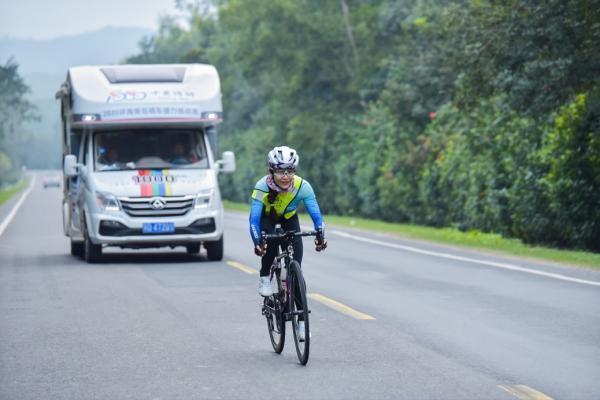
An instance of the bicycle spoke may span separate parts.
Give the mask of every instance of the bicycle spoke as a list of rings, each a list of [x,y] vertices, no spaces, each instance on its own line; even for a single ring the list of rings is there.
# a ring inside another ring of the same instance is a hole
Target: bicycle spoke
[[[299,264],[294,261],[290,265],[291,291],[291,315],[295,345],[298,358],[301,364],[305,366],[308,361],[310,344],[310,335],[309,316],[305,284]],[[303,324],[303,329],[301,330]]]
[[[271,296],[264,299],[263,308],[263,313],[266,317],[269,334],[272,346],[276,353],[281,353],[284,347],[285,341],[285,322],[282,322],[283,316],[283,310],[280,292],[281,290],[279,283],[278,274],[275,274],[275,279],[271,279],[276,282],[277,291]],[[273,273],[270,277],[273,278]]]

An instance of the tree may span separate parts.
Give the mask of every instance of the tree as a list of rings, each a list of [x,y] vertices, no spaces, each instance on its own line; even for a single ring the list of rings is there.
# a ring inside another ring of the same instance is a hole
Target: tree
[[[11,145],[23,139],[15,136],[22,131],[22,122],[36,118],[35,107],[25,98],[30,90],[21,77],[18,72],[18,65],[11,57],[4,65],[0,65],[0,160],[2,171],[0,175],[0,186],[12,181],[16,179],[20,165],[16,160],[12,159],[13,150]]]
[[[7,135],[15,131],[22,121],[35,118],[34,107],[30,102],[25,99],[30,90],[21,77],[18,72],[18,65],[11,57],[4,65],[0,65],[0,141]]]
[[[540,1],[522,0],[507,2],[495,2],[482,0],[449,7],[453,11],[448,14],[448,23],[455,27],[450,36],[449,45],[457,49],[465,49],[450,60],[454,67],[461,70],[461,89],[456,94],[455,99],[464,105],[480,97],[487,97],[496,93],[506,93],[511,107],[535,117],[543,117],[570,100],[573,95],[587,90],[599,84],[600,56],[600,3],[596,0],[556,0]]]
[[[216,66],[221,75],[225,118],[221,131],[220,147],[237,151],[239,173],[222,178],[224,197],[246,201],[253,183],[265,172],[264,154],[273,146],[285,144],[297,148],[302,156],[300,172],[314,184],[325,211],[415,223],[482,230],[517,237],[528,242],[597,249],[598,225],[598,170],[600,38],[600,5],[597,0],[498,1],[480,0],[418,0],[406,3],[393,0],[272,0],[180,1],[180,9],[188,12],[187,27],[180,26],[174,18],[164,18],[157,34],[141,42],[141,53],[129,60],[139,62],[208,62]]]

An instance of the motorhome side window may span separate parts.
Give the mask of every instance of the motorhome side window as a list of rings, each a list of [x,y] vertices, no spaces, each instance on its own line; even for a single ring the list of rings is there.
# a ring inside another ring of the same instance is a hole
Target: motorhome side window
[[[104,171],[146,169],[208,168],[208,161],[202,132],[194,131],[135,130],[129,131],[119,131],[99,132],[94,135],[94,154],[95,170]]]

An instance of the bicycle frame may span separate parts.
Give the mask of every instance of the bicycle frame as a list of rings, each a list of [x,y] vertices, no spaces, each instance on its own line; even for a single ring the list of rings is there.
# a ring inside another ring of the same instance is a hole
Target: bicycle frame
[[[282,295],[284,310],[283,317],[284,315],[284,321],[288,321],[291,319],[291,315],[288,310],[289,310],[290,293],[289,282],[287,278],[289,274],[288,266],[293,258],[294,251],[293,250],[293,244],[289,243],[286,250],[278,253],[274,260],[270,270],[270,279],[272,280],[274,275],[276,277],[277,287],[277,293]],[[264,308],[267,308],[271,313],[275,313],[277,311],[272,307],[265,305]],[[286,278],[282,280],[282,272]]]
[[[283,291],[284,321],[290,321],[293,315],[298,315],[298,312],[293,313],[289,311],[290,307],[290,297],[291,291],[289,285],[289,281],[287,278],[290,274],[288,267],[293,259],[294,251],[293,247],[294,239],[299,236],[318,236],[320,232],[314,231],[300,232],[289,231],[272,234],[267,234],[263,233],[261,236],[261,243],[265,243],[270,240],[284,239],[285,250],[281,251],[280,249],[271,266],[270,275],[271,280],[275,274],[278,284],[278,292]],[[285,286],[281,279],[281,272],[285,269],[286,277]],[[276,312],[273,308],[266,306],[272,314]],[[281,245],[277,244],[278,248]]]
[[[264,298],[262,310],[262,314],[266,317],[272,346],[276,353],[281,354],[285,343],[286,322],[291,321],[296,351],[300,363],[305,366],[308,361],[310,345],[309,309],[306,297],[306,286],[300,266],[293,258],[295,241],[298,236],[319,236],[320,232],[315,231],[305,232],[298,232],[292,231],[282,232],[281,227],[276,227],[276,234],[261,233],[261,245],[265,245],[268,240],[276,241],[277,252],[270,269],[270,281],[275,277],[276,287],[271,296]]]

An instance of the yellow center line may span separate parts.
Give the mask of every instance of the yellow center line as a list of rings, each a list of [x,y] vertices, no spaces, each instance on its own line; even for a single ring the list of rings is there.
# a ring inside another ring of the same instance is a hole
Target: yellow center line
[[[232,267],[242,271],[248,274],[258,274],[258,270],[255,269],[235,261],[230,260],[226,262],[228,263],[227,264]]]
[[[308,297],[325,305],[330,308],[359,320],[375,320],[375,318],[367,314],[358,311],[350,307],[332,299],[320,294],[316,293],[309,293]]]
[[[309,293],[308,297],[325,305],[330,308],[359,320],[375,320],[375,318],[367,314],[358,311],[352,308],[337,301],[320,294],[316,293]],[[255,269],[233,260],[228,260],[226,263],[230,266],[244,272],[248,274],[258,274],[258,270]]]
[[[506,391],[521,400],[554,400],[545,394],[525,385],[498,385],[498,387]]]

